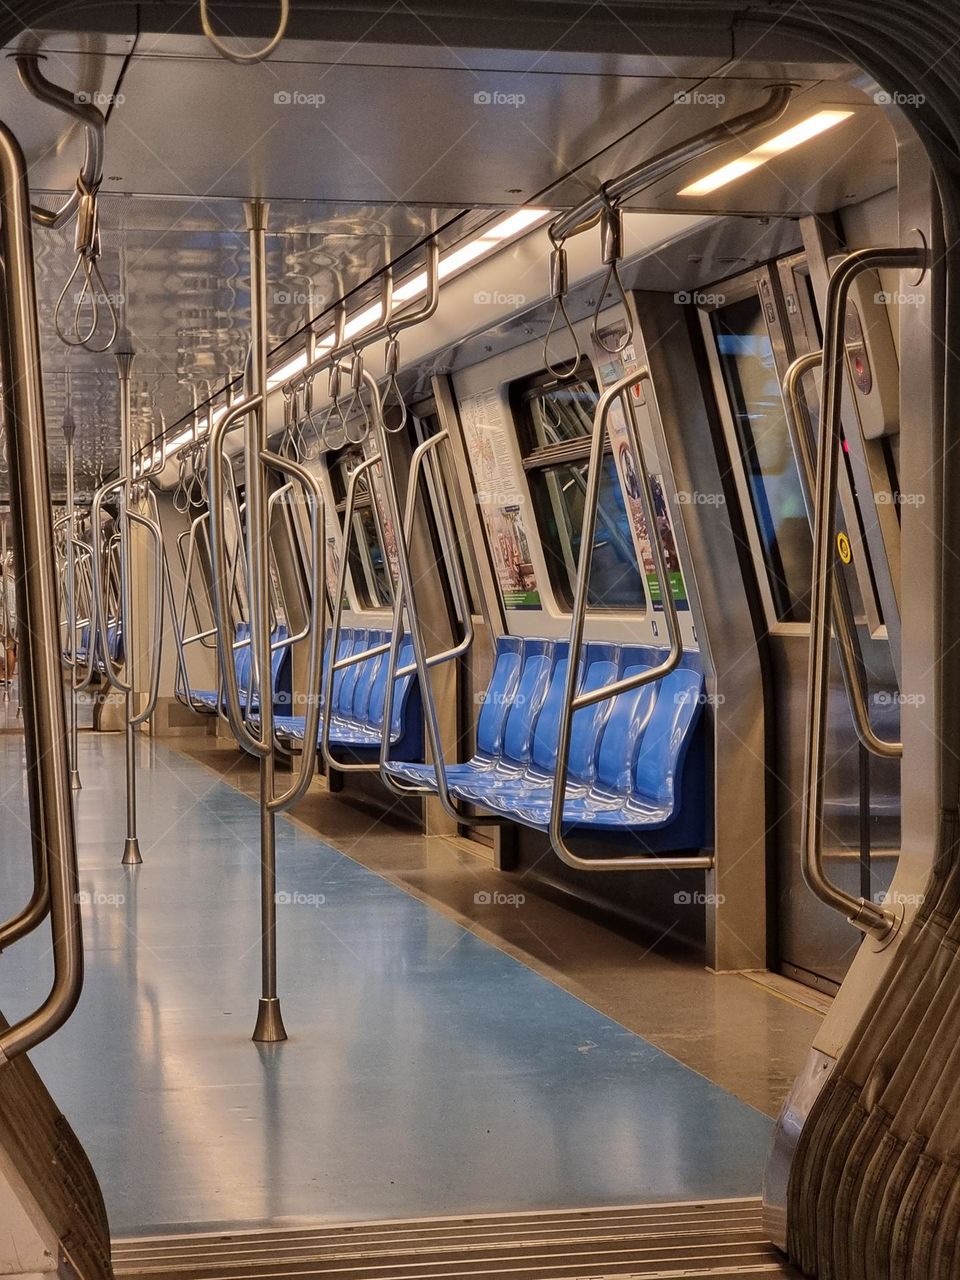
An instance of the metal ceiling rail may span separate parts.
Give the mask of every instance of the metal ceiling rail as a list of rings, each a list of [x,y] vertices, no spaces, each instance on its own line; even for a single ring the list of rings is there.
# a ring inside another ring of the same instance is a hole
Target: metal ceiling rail
[[[439,299],[439,244],[434,237],[425,246],[426,261],[425,266],[426,278],[425,295],[421,304],[414,309],[396,310],[392,269],[384,273],[381,297],[381,320],[372,330],[359,334],[356,339],[345,339],[346,316],[344,300],[339,302],[332,347],[315,358],[299,373],[282,384],[285,390],[293,388],[323,371],[340,365],[344,360],[358,356],[362,350],[384,339],[394,345],[399,333],[431,318],[436,311]],[[398,355],[391,354],[390,363],[398,363]],[[335,401],[339,398],[335,389],[330,392]],[[353,390],[359,390],[354,379]],[[393,345],[390,352],[395,353],[396,349]]]
[[[602,260],[607,269],[593,315],[593,335],[597,344],[609,354],[619,354],[632,340],[632,320],[619,270],[623,249],[622,205],[646,186],[695,159],[760,127],[774,123],[784,114],[796,86],[788,83],[769,86],[767,101],[749,111],[717,124],[641,162],[618,177],[610,180],[572,209],[560,214],[549,224],[548,231],[553,247],[550,259],[550,297],[554,299],[554,311],[543,342],[544,364],[555,377],[568,378],[576,371],[581,357],[579,342],[566,307],[568,275],[565,241],[600,224]],[[598,326],[603,301],[611,281],[616,285],[626,312],[626,329],[618,344],[611,348],[599,337]],[[560,318],[573,341],[575,353],[566,369],[555,367],[550,360],[549,345]]]
[[[792,83],[770,85],[767,100],[756,108],[715,125],[641,162],[618,177],[603,184],[600,191],[587,197],[574,208],[559,215],[549,224],[548,232],[555,247],[598,224],[605,209],[618,206],[639,192],[643,187],[720,146],[736,139],[756,128],[774,123],[783,115],[795,89]]]

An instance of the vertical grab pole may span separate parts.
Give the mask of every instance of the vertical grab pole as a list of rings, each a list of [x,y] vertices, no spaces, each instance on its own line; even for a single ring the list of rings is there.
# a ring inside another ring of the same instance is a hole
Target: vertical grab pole
[[[67,540],[66,552],[67,648],[69,667],[69,695],[66,701],[69,739],[68,753],[71,787],[74,791],[82,789],[78,765],[77,648],[77,603],[75,549],[76,527],[75,492],[75,423],[68,411],[62,426],[65,445]]]
[[[245,207],[250,253],[251,351],[248,393],[258,400],[256,410],[247,417],[244,432],[244,456],[246,487],[246,543],[251,626],[252,669],[259,696],[261,741],[269,748],[259,757],[259,783],[261,854],[261,992],[253,1040],[262,1044],[287,1040],[278,993],[276,943],[276,837],[274,808],[273,703],[268,563],[268,509],[265,493],[265,469],[260,456],[267,451],[267,374],[266,231],[269,205],[263,201],[249,201]]]
[[[131,399],[130,374],[135,353],[122,345],[115,353],[119,384],[121,429],[119,506],[118,511],[120,542],[120,631],[124,648],[125,682],[126,833],[122,865],[139,865],[142,861],[137,829],[136,754],[136,718],[132,622],[133,618],[131,574],[130,518],[132,449],[131,430]],[[108,645],[106,622],[104,618],[103,627],[103,644]]]

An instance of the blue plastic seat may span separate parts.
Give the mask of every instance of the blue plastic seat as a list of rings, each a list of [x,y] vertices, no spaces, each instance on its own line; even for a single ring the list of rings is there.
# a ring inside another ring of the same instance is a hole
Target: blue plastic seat
[[[290,703],[289,646],[281,643],[289,637],[287,626],[281,625],[274,629],[271,638],[271,686],[274,693],[275,707],[281,709]],[[236,625],[234,640],[233,659],[240,704],[245,710],[251,690],[252,647],[249,642],[250,628],[248,623],[241,622]],[[219,702],[218,691],[200,690],[192,692],[193,701],[214,712],[218,709]],[[254,687],[250,711],[255,713],[258,707],[259,691]]]
[[[484,777],[474,787],[469,780],[455,784],[451,791],[460,798],[478,804],[488,804],[497,809],[504,809],[539,792],[551,795],[558,751],[557,731],[568,671],[568,658],[562,653],[554,666],[548,691],[537,719],[530,765],[522,773],[499,780],[489,786]],[[610,710],[610,702],[598,702],[575,713],[572,721],[567,794],[586,791],[595,779],[598,742],[601,728]],[[586,645],[582,656],[579,688],[583,693],[600,689],[618,677],[618,649],[611,645]]]
[[[547,693],[555,648],[554,642],[504,637],[498,644],[494,669],[484,698],[483,729],[478,723],[478,750],[469,762],[446,766],[447,784],[468,783],[479,775],[494,774],[502,780],[519,773],[530,758],[535,718]],[[403,781],[436,787],[436,776],[433,764],[419,764],[398,760],[389,764],[390,772]],[[488,706],[491,710],[488,718],[484,719]]]
[[[329,736],[330,748],[360,753],[364,758],[379,750],[382,739],[387,683],[388,653],[374,654],[333,674],[332,713]],[[415,758],[422,755],[422,721],[416,675],[411,672],[395,679],[391,741]],[[389,633],[379,630],[343,630],[340,636],[336,660],[385,644],[389,639]],[[277,732],[283,737],[303,742],[305,731],[305,717],[281,716],[274,721]],[[397,668],[401,669],[413,663],[413,647],[409,636],[404,636],[398,648]],[[324,689],[329,678],[331,664],[329,658],[325,664]]]
[[[627,834],[651,853],[673,848],[702,848],[707,840],[707,788],[701,719],[703,680],[697,655],[688,654],[674,671],[657,681],[578,710],[573,717],[563,813],[563,826]],[[505,690],[510,704],[504,717],[492,720],[472,760],[446,767],[446,776],[451,795],[482,810],[545,831],[549,828],[557,753],[557,731],[567,675],[566,644],[535,640],[499,644],[490,689]],[[578,692],[599,690],[622,675],[629,678],[659,663],[663,652],[649,647],[588,643],[583,647]],[[434,766],[401,762],[389,766],[396,777],[437,790]],[[507,653],[520,665],[518,679],[508,678]]]

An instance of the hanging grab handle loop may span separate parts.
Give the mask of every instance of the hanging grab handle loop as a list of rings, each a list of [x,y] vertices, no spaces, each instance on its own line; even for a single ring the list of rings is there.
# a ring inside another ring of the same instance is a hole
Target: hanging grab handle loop
[[[391,434],[400,434],[405,428],[409,418],[408,407],[399,387],[398,374],[400,363],[399,338],[391,331],[385,347],[385,360],[386,384],[381,404],[384,414],[384,430]],[[394,426],[387,426],[386,411],[390,402],[391,393],[400,411],[400,418]]]
[[[172,500],[174,508],[179,514],[185,514],[191,505],[186,482],[186,455],[184,451],[178,458],[178,482],[174,492]]]
[[[574,375],[582,359],[579,342],[568,313],[565,300],[568,287],[568,272],[566,252],[562,242],[553,241],[554,245],[550,260],[550,283],[551,295],[555,300],[554,310],[544,339],[543,350],[544,365],[553,377],[564,380]],[[575,353],[568,367],[554,366],[551,361],[549,351],[550,341],[561,318],[573,342]]]
[[[200,17],[203,32],[220,56],[236,64],[249,65],[264,61],[276,48],[284,37],[289,17],[289,0],[281,0],[279,21],[276,33],[260,50],[244,54],[235,52],[226,47],[213,30],[208,13],[208,0],[200,0]]]
[[[620,272],[620,264],[623,254],[623,215],[620,209],[608,204],[601,214],[600,224],[601,230],[602,259],[608,269],[598,295],[593,315],[592,336],[597,346],[609,355],[619,355],[633,342],[633,320]],[[625,313],[626,327],[620,341],[613,346],[609,346],[599,335],[600,314],[606,295],[611,283],[615,284]]]
[[[82,174],[76,183],[79,196],[75,238],[75,264],[58,299],[54,313],[54,326],[60,340],[69,347],[82,347],[94,353],[101,353],[109,349],[116,338],[118,330],[118,315],[112,299],[106,288],[99,266],[101,250],[97,196],[100,181],[88,188]],[[62,313],[68,292],[82,270],[82,280],[74,311],[72,333],[63,326]],[[92,340],[100,326],[104,306],[109,317],[109,331],[105,342],[95,346]],[[85,327],[83,315],[85,305],[89,308],[89,320]]]
[[[370,427],[370,417],[363,394],[364,384],[364,365],[362,352],[354,345],[351,367],[351,395],[347,410],[343,420],[345,434],[348,442],[355,445],[363,443],[369,433]],[[362,411],[363,425],[358,436],[351,434],[350,423],[357,407]]]

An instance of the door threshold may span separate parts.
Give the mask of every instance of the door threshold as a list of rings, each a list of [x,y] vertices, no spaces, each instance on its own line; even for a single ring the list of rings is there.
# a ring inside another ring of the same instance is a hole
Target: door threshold
[[[796,1275],[764,1236],[759,1197],[623,1206],[301,1226],[120,1239],[113,1242],[113,1262],[116,1279],[218,1280],[289,1276],[357,1280],[449,1280],[481,1276],[486,1280],[597,1280],[619,1277],[667,1280],[696,1277],[792,1277]]]

